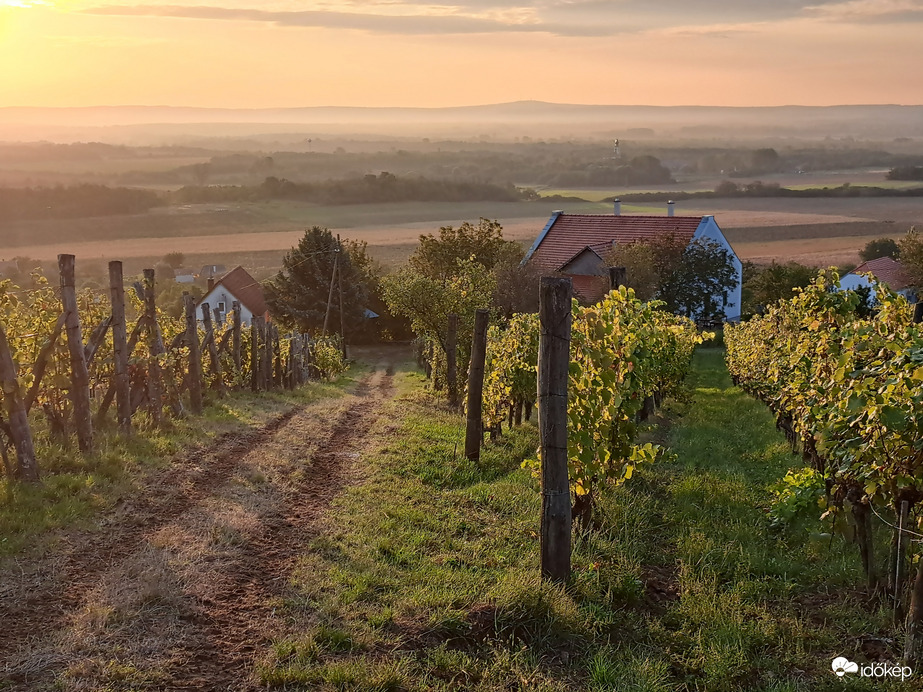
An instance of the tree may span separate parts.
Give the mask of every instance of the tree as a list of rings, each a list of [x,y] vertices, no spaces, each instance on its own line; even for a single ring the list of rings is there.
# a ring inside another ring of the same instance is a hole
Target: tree
[[[817,275],[817,269],[792,261],[782,264],[774,261],[768,266],[760,267],[752,265],[744,267],[743,302],[743,314],[761,313],[770,305],[780,300],[789,299],[793,296],[795,288],[803,288],[809,285]]]
[[[493,274],[496,286],[493,295],[492,302],[500,315],[508,319],[518,313],[537,313],[539,308],[540,282],[543,270],[533,263],[521,264],[525,251],[521,246],[511,243],[510,251],[499,259],[493,270]]]
[[[896,259],[900,256],[900,248],[897,242],[891,238],[883,237],[868,242],[859,254],[863,262],[882,257],[890,257]]]
[[[473,259],[457,260],[454,275],[444,280],[427,275],[410,265],[382,278],[383,295],[390,311],[394,314],[404,316],[410,320],[413,331],[425,340],[440,347],[442,354],[446,354],[448,329],[448,314],[453,313],[459,316],[457,336],[458,366],[461,373],[467,368],[476,309],[489,307],[495,287],[495,278],[489,270]],[[434,358],[434,365],[445,360]]]
[[[431,234],[421,235],[419,246],[409,259],[410,266],[420,273],[431,278],[444,281],[457,274],[460,260],[472,259],[490,271],[501,261],[522,250],[517,243],[504,240],[502,234],[502,227],[499,222],[481,218],[476,226],[466,221],[458,227],[446,226],[440,228],[438,236]]]
[[[657,296],[662,286],[680,265],[686,243],[672,235],[657,238],[653,241],[640,241],[632,243],[616,245],[607,253],[605,260],[608,266],[626,267],[627,285],[635,290],[636,296],[642,300],[649,300]]]
[[[918,287],[923,286],[923,237],[916,231],[915,227],[911,227],[907,234],[899,241],[899,247],[901,262],[911,282],[911,284]]]
[[[265,285],[265,298],[273,316],[283,324],[304,331],[320,331],[324,324],[331,281],[335,262],[342,277],[334,286],[330,323],[330,331],[337,331],[339,318],[338,309],[339,302],[338,284],[342,283],[344,317],[347,333],[352,333],[363,326],[368,295],[369,268],[373,266],[367,255],[364,243],[346,241],[338,246],[337,240],[328,229],[315,226],[305,232],[298,244],[284,256],[280,272]]]
[[[178,251],[168,253],[164,256],[162,261],[172,269],[176,269],[182,267],[185,261],[185,257],[183,253]]]
[[[730,252],[718,243],[709,239],[695,239],[684,249],[678,266],[660,286],[657,297],[665,302],[669,310],[696,319],[705,320],[720,319],[724,318],[724,307],[734,305],[727,300],[728,293],[736,286],[739,279]]]

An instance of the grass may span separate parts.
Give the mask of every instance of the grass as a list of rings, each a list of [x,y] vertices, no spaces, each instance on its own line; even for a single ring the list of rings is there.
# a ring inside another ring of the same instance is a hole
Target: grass
[[[134,434],[127,439],[120,436],[111,424],[96,430],[94,452],[90,454],[79,453],[75,441],[67,445],[52,442],[43,430],[43,421],[36,416],[32,422],[42,482],[37,485],[11,483],[4,476],[0,481],[0,557],[16,554],[27,547],[38,545],[56,529],[85,524],[102,511],[113,506],[122,499],[141,492],[150,473],[165,467],[185,450],[206,445],[222,434],[258,427],[296,405],[305,405],[321,399],[341,396],[362,372],[355,370],[335,383],[312,383],[296,391],[262,393],[236,392],[224,399],[208,399],[203,416],[171,420],[156,429],[141,412],[133,420]]]
[[[698,352],[687,403],[668,405],[661,427],[647,432],[668,445],[674,457],[639,471],[628,485],[606,493],[599,503],[599,527],[575,538],[572,582],[566,590],[538,580],[538,524],[540,497],[536,480],[519,465],[537,446],[536,429],[529,423],[486,446],[480,464],[469,463],[457,450],[464,438],[463,419],[429,396],[419,375],[403,374],[398,395],[375,426],[365,482],[346,491],[329,513],[323,534],[304,553],[292,582],[296,592],[283,606],[298,633],[275,641],[258,670],[264,685],[279,689],[381,690],[737,690],[897,690],[889,683],[833,676],[829,662],[839,654],[862,662],[861,636],[888,636],[887,614],[867,605],[856,549],[839,542],[816,544],[805,527],[773,532],[767,518],[768,486],[796,464],[766,409],[730,384],[719,349]]]

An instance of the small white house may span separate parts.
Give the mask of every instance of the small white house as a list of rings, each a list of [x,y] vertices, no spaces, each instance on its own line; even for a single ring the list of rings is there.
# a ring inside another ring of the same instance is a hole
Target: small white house
[[[885,256],[865,262],[841,278],[840,287],[845,290],[854,290],[861,287],[865,287],[874,291],[875,282],[885,284],[892,290],[904,296],[911,302],[915,302],[917,298],[917,293],[901,263],[893,258]]]
[[[194,283],[196,278],[194,273],[190,269],[182,268],[174,269],[175,282],[180,283]]]
[[[712,216],[674,216],[671,202],[666,215],[622,215],[619,202],[615,201],[614,214],[568,214],[556,210],[527,253],[523,262],[533,263],[548,273],[558,273],[571,278],[575,292],[591,302],[599,299],[608,289],[608,269],[605,263],[605,256],[614,245],[656,240],[660,238],[672,237],[688,244],[698,239],[706,239],[714,241],[728,252],[737,275],[736,285],[725,295],[715,296],[715,301],[722,306],[727,321],[740,320],[742,293],[742,263]]]
[[[218,321],[223,321],[232,310],[234,301],[239,301],[241,310],[241,321],[243,325],[249,326],[253,317],[257,316],[269,320],[269,310],[264,298],[262,285],[240,266],[237,266],[210,285],[206,293],[198,303],[196,311],[197,319],[202,320],[201,307],[202,303],[208,303],[214,317],[214,310],[218,309]]]

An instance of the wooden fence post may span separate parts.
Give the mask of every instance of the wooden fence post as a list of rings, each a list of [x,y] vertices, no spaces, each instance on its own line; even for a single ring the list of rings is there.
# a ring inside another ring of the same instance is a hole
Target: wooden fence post
[[[17,458],[17,477],[21,480],[34,483],[39,481],[39,472],[26,410],[20,389],[15,365],[3,325],[0,323],[0,385],[4,395],[3,402],[7,417],[11,439],[15,449]]]
[[[273,385],[273,374],[272,370],[273,362],[273,334],[272,325],[264,321],[261,325],[263,336],[262,373],[263,389],[267,390],[271,390]]]
[[[284,366],[282,354],[280,334],[277,325],[272,324],[273,336],[273,348],[274,366],[272,371],[274,384],[280,388],[283,386],[284,372]]]
[[[345,322],[342,277],[342,270],[338,269],[337,273],[338,285],[338,301],[340,317],[340,332],[342,355],[344,362],[348,358],[345,334]],[[337,234],[337,245],[338,253],[342,253],[342,247],[339,234]]]
[[[127,330],[125,314],[125,299],[122,261],[110,261],[109,266],[109,283],[112,321],[111,325],[113,341],[114,369],[114,382],[117,411],[118,426],[121,433],[125,435],[130,434],[131,426],[131,413],[130,384],[128,370],[128,362],[129,358],[127,338]]]
[[[251,338],[250,361],[250,382],[251,390],[255,392],[260,389],[260,380],[261,360],[259,355],[260,328],[259,324],[262,318],[257,316],[252,316],[250,330]]]
[[[627,285],[627,271],[626,267],[608,267],[610,286],[610,290],[617,290],[620,286]]]
[[[217,387],[221,396],[226,393],[226,389],[218,353],[214,330],[211,316],[209,304],[202,302],[201,308],[205,330],[205,339],[208,345],[209,355],[212,373],[217,379]]]
[[[567,391],[570,353],[572,285],[570,278],[542,277],[539,314],[541,327],[538,366],[538,400],[541,455],[542,497],[541,530],[541,573],[543,578],[563,582],[569,580],[571,568],[571,546],[572,512],[568,470],[567,431]]]
[[[232,352],[233,361],[235,366],[235,372],[239,374],[242,368],[241,341],[241,310],[239,301],[233,301],[232,306],[233,313]]]
[[[459,400],[458,394],[457,367],[457,345],[458,315],[454,313],[449,313],[448,318],[446,347],[447,363],[447,375],[448,397],[450,406],[454,408],[458,406]]]
[[[322,334],[323,338],[327,335],[330,314],[332,305],[334,287],[335,285],[335,280],[338,273],[339,255],[339,248],[338,246],[334,248],[334,260],[329,288],[324,321],[323,325]]]
[[[148,334],[149,367],[147,380],[149,405],[152,418],[155,424],[159,424],[162,417],[163,388],[162,375],[159,358],[165,351],[157,319],[155,299],[155,269],[143,269],[144,283],[145,318]]]
[[[183,295],[185,309],[186,331],[186,339],[189,349],[189,360],[188,377],[190,396],[190,404],[192,412],[198,415],[203,412],[201,356],[195,311],[195,299],[185,291]]]
[[[61,253],[58,258],[61,288],[61,297],[65,318],[65,329],[71,364],[71,398],[73,403],[79,450],[86,452],[91,451],[93,447],[93,433],[89,391],[89,377],[76,298],[75,283],[75,256]]]
[[[465,456],[470,460],[479,461],[480,451],[483,436],[482,425],[482,401],[483,383],[486,354],[486,343],[489,314],[488,309],[480,309],[476,312],[469,370],[467,404],[467,423],[465,443]]]

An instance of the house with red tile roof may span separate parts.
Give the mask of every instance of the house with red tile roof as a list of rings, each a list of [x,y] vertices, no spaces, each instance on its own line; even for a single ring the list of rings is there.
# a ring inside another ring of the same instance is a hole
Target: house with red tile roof
[[[719,305],[723,305],[726,320],[736,320],[740,318],[742,264],[716,222],[713,216],[673,216],[671,205],[669,215],[622,215],[617,201],[614,214],[571,214],[555,211],[527,253],[524,262],[533,263],[548,273],[557,273],[572,278],[575,293],[587,301],[595,301],[602,297],[608,289],[608,270],[604,258],[612,246],[672,237],[688,244],[698,239],[712,240],[728,251],[737,274],[737,285],[726,295],[714,297]]]
[[[202,303],[208,303],[213,315],[216,308],[219,312],[219,321],[223,321],[226,315],[231,312],[234,301],[239,301],[241,309],[241,320],[242,324],[249,326],[253,317],[258,316],[269,320],[269,311],[263,293],[262,285],[257,281],[240,265],[221,276],[213,285],[209,279],[210,284],[206,293],[198,303],[196,313],[200,322],[202,318],[200,307]]]
[[[874,284],[879,282],[886,285],[892,290],[905,296],[913,303],[916,299],[917,293],[906,270],[900,262],[890,257],[885,256],[864,262],[849,273],[842,277],[840,283],[841,288],[845,290],[854,290],[860,287],[867,287],[874,290]]]

